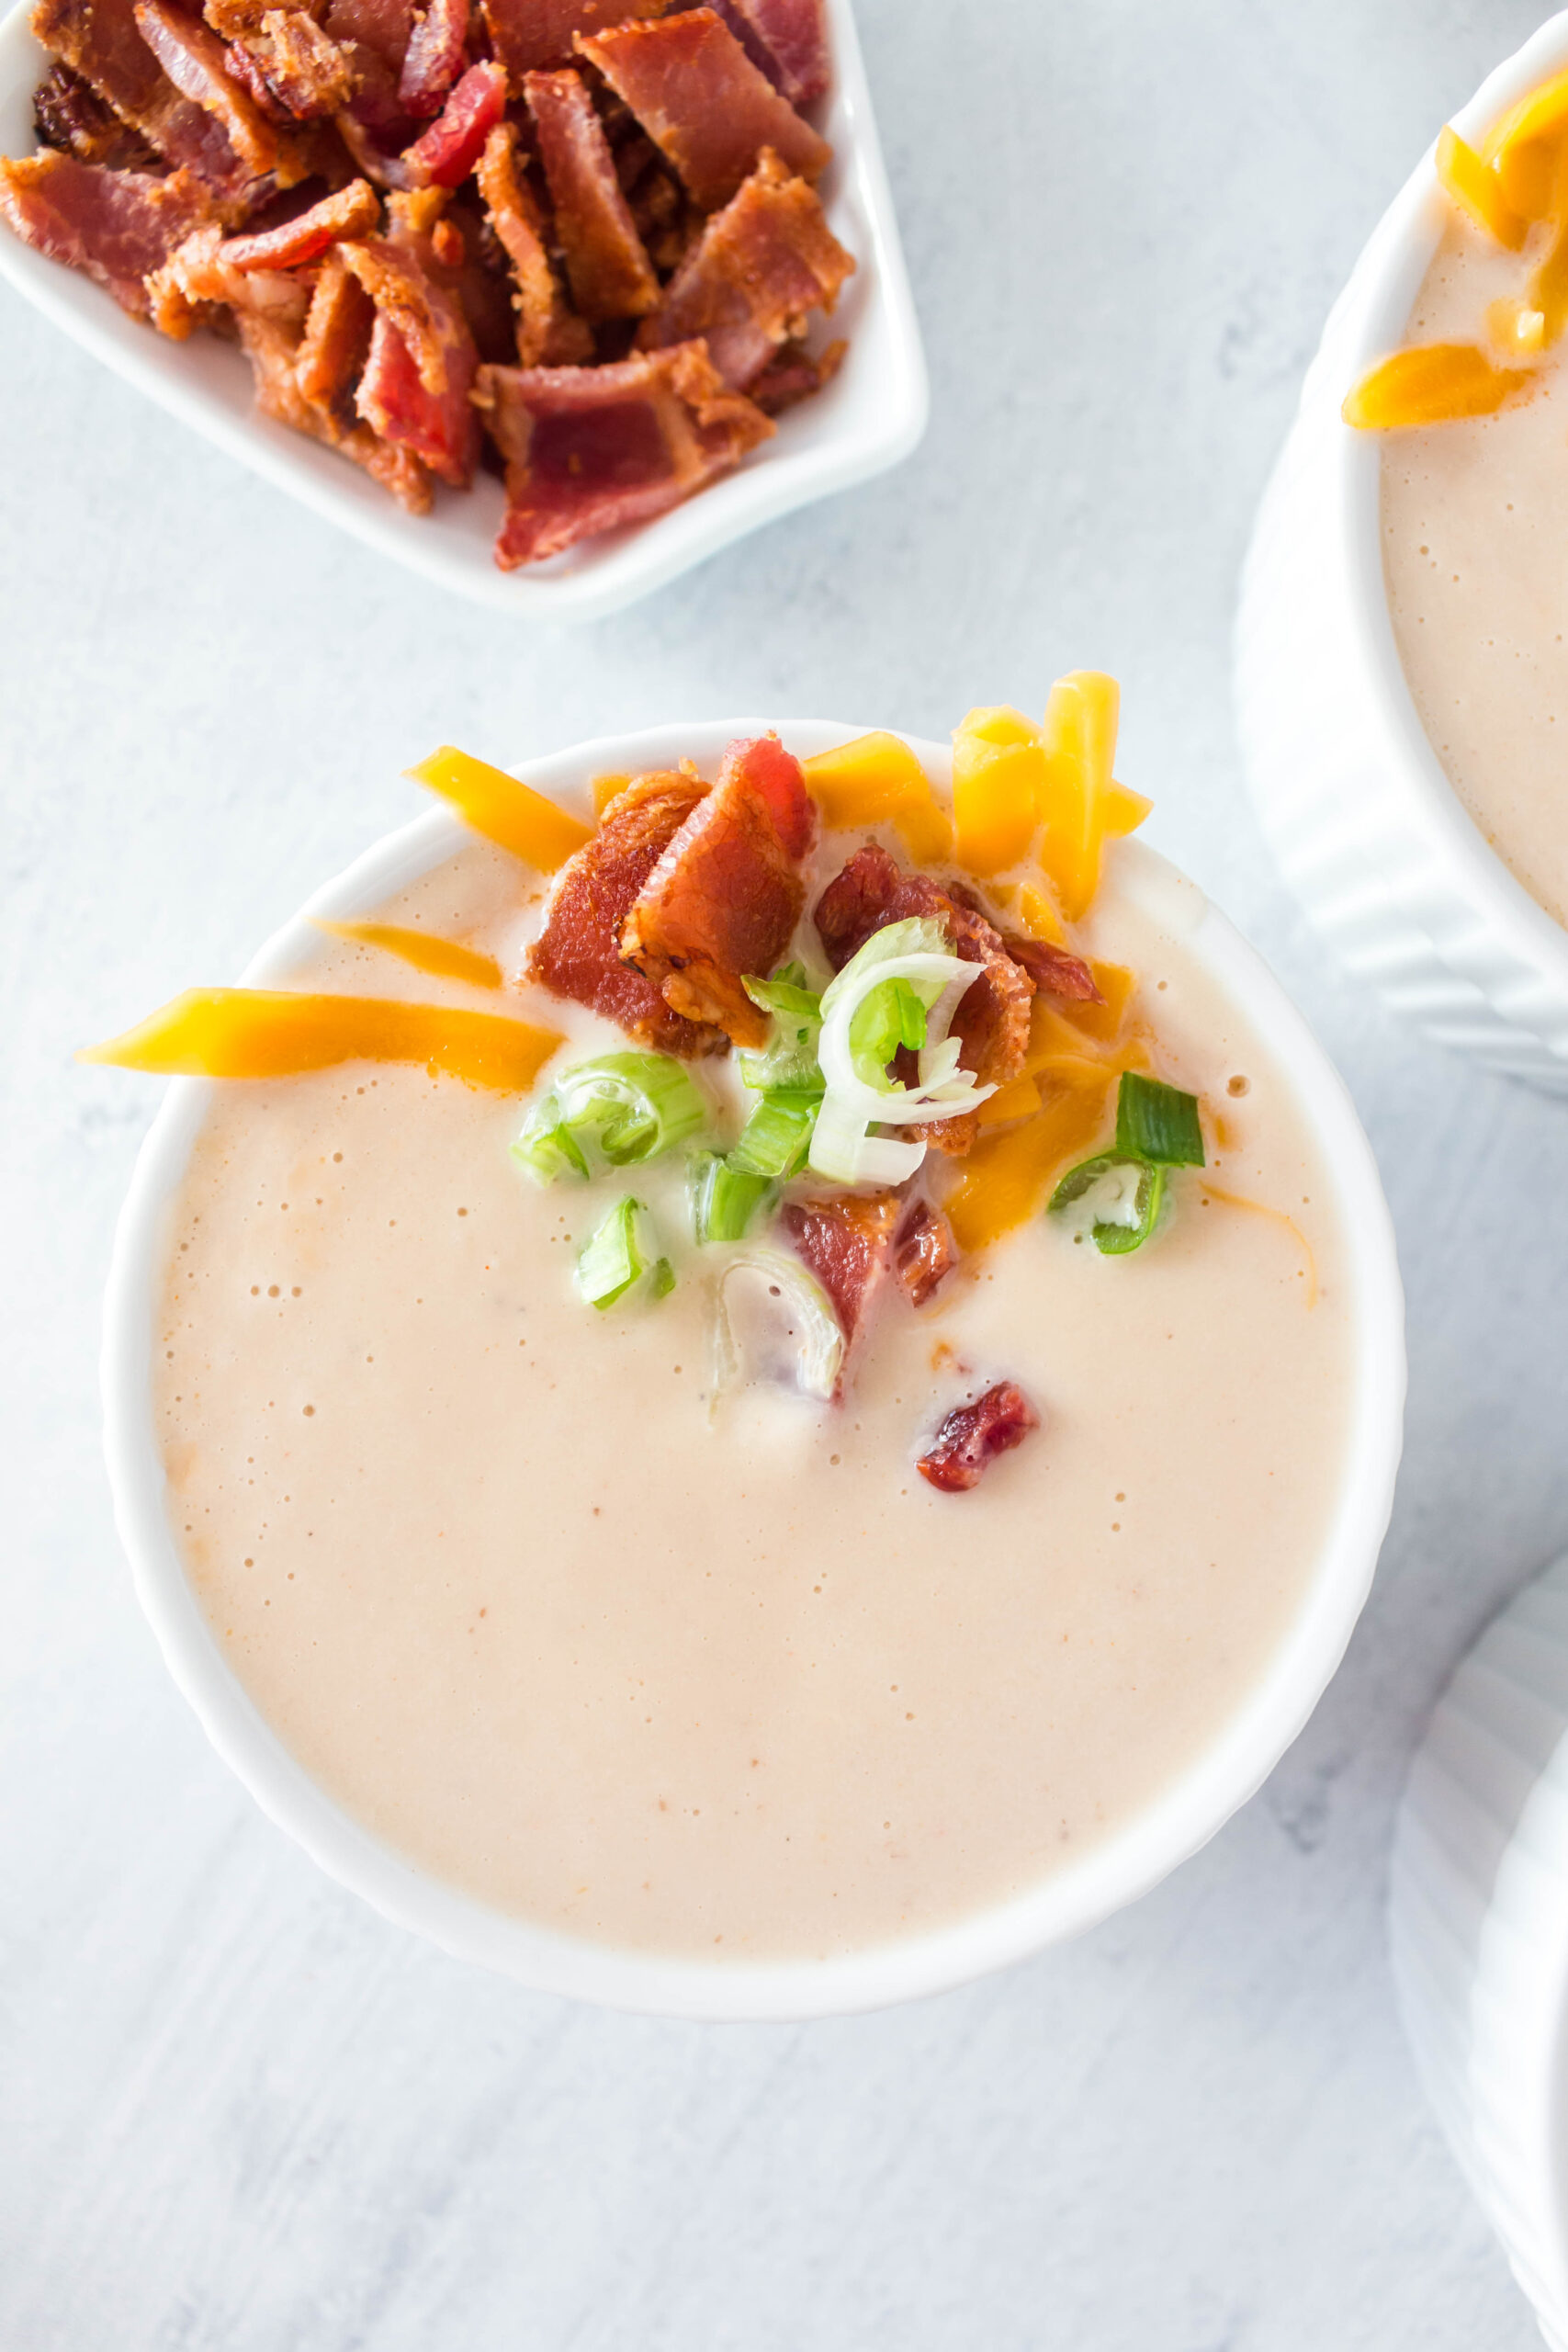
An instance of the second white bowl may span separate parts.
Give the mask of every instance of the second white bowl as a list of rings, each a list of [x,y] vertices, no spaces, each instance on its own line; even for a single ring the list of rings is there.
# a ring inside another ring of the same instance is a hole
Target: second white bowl
[[[1459,802],[1424,731],[1404,678],[1387,607],[1379,528],[1380,436],[1344,424],[1340,403],[1368,368],[1399,344],[1448,213],[1430,149],[1376,229],[1331,313],[1304,385],[1298,414],[1263,501],[1244,573],[1235,654],[1237,718],[1247,774],[1261,821],[1288,879],[1345,963],[1439,1042],[1552,1091],[1568,1092],[1568,935],[1516,880]],[[1472,141],[1517,98],[1568,63],[1568,11],[1497,69],[1454,120]]]

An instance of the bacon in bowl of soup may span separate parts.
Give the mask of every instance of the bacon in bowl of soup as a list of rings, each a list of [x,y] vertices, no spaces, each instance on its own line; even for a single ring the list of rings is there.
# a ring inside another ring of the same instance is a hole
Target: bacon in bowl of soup
[[[106,1357],[111,1467],[142,1595],[183,1687],[259,1800],[342,1879],[453,1949],[538,1984],[623,2005],[709,2016],[805,2014],[865,2006],[957,1981],[1083,1927],[1145,1888],[1213,1830],[1278,1758],[1331,1673],[1364,1594],[1389,1505],[1403,1391],[1397,1273],[1375,1171],[1341,1087],[1272,979],[1192,885],[1128,837],[1148,805],[1114,777],[1115,685],[1083,673],[1055,686],[1043,715],[973,710],[947,747],[817,723],[689,727],[583,748],[517,778],[447,748],[415,770],[449,805],[363,860],[270,946],[243,989],[192,991],[93,1057],[178,1076],[145,1151],[116,1257]]]

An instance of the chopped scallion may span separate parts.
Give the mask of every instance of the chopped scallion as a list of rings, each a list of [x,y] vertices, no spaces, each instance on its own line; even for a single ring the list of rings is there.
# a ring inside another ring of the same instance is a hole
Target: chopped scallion
[[[644,1272],[647,1265],[638,1246],[637,1217],[642,1204],[626,1195],[613,1205],[578,1257],[577,1279],[583,1298],[598,1309],[604,1310],[629,1291]]]
[[[784,1091],[770,1091],[752,1112],[736,1146],[727,1157],[730,1170],[780,1182],[796,1174],[806,1162],[820,1097]]]
[[[1089,1236],[1100,1254],[1127,1254],[1140,1248],[1155,1230],[1163,1203],[1166,1182],[1164,1167],[1118,1150],[1093,1157],[1074,1168],[1059,1182],[1049,1204],[1050,1214],[1071,1216],[1076,1239]]]
[[[587,1179],[593,1158],[613,1168],[642,1163],[684,1141],[706,1124],[709,1111],[685,1066],[668,1055],[626,1052],[605,1055],[563,1070],[531,1114],[512,1148],[513,1158],[541,1182],[551,1182],[566,1173]]]
[[[1205,1165],[1205,1153],[1196,1096],[1132,1070],[1122,1074],[1118,1098],[1116,1151],[1162,1166]]]
[[[738,1241],[744,1238],[754,1213],[772,1187],[768,1175],[733,1167],[725,1158],[712,1152],[694,1156],[693,1170],[693,1218],[694,1238],[699,1244]]]
[[[799,964],[790,964],[766,981],[750,975],[742,982],[752,1001],[773,1015],[773,1035],[765,1049],[742,1051],[739,1057],[743,1083],[752,1091],[787,1091],[821,1093],[823,1081],[818,1060],[818,1039],[821,1019],[819,997],[805,985],[807,975]]]

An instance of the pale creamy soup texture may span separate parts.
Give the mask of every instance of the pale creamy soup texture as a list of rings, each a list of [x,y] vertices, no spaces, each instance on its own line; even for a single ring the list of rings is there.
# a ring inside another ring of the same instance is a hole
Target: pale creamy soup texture
[[[1568,393],[1561,361],[1549,361],[1530,399],[1499,415],[1387,434],[1382,457],[1382,526],[1389,605],[1401,660],[1425,730],[1462,805],[1521,884],[1556,921],[1568,925]],[[1457,220],[1449,227],[1419,294],[1405,334],[1411,343],[1483,340],[1484,312],[1492,300],[1520,294],[1522,263]]]
[[[660,1303],[596,1314],[574,1292],[572,1261],[605,1193],[534,1188],[507,1159],[523,1106],[412,1069],[364,1067],[217,1088],[168,1225],[155,1391],[173,1526],[222,1651],[283,1742],[348,1812],[408,1857],[502,1910],[594,1939],[711,1958],[824,1955],[935,1926],[1029,1888],[1146,1805],[1216,1736],[1258,1678],[1301,1599],[1337,1493],[1350,1411],[1351,1309],[1328,1181],[1284,1075],[1179,942],[1118,895],[1115,860],[1085,935],[1091,952],[1136,965],[1166,1075],[1222,1109],[1215,1182],[1279,1215],[1207,1200],[1196,1173],[1179,1175],[1170,1226],[1134,1257],[1105,1260],[1043,1217],[953,1277],[921,1314],[887,1295],[839,1407],[768,1387],[715,1396],[712,1272],[694,1265]],[[491,949],[512,971],[531,922],[512,862],[479,842],[388,906],[388,916]],[[948,1408],[998,1377],[1021,1383],[1043,1424],[965,1495],[934,1492],[913,1458]],[[326,939],[297,981],[496,1006],[496,1001]],[[603,1023],[530,989],[512,1001],[591,1051],[624,1042]],[[634,1170],[637,1193],[675,1230],[682,1170],[658,1163]]]

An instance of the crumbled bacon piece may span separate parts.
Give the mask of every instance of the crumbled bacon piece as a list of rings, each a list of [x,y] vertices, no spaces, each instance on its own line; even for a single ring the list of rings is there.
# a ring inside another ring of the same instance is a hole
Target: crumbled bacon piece
[[[376,316],[373,303],[338,250],[333,248],[326,254],[317,277],[296,363],[296,379],[302,397],[336,413],[366,366]]]
[[[324,33],[308,10],[297,7],[265,9],[255,30],[231,37],[225,54],[226,65],[265,112],[277,123],[325,120],[346,106],[354,93],[355,78],[348,53]]]
[[[834,340],[814,356],[801,343],[793,341],[783,345],[749,389],[749,395],[769,416],[777,416],[822,390],[837,374],[849,347],[842,338]]]
[[[956,1408],[944,1418],[929,1449],[919,1457],[916,1467],[930,1484],[946,1493],[973,1489],[995,1456],[1017,1446],[1029,1432],[1039,1426],[1039,1415],[1014,1383],[998,1383],[972,1403]]]
[[[523,368],[579,364],[592,356],[593,340],[585,323],[570,310],[546,244],[541,211],[516,164],[517,129],[505,121],[491,130],[477,167],[477,180],[491,226],[512,266],[518,361]]]
[[[825,952],[837,971],[874,933],[891,922],[920,916],[943,922],[957,956],[984,967],[984,978],[970,986],[956,1010],[951,1032],[961,1039],[960,1061],[985,1085],[1002,1087],[1021,1072],[1029,1041],[1029,1009],[1036,989],[1032,976],[1010,955],[999,934],[957,885],[949,889],[922,875],[904,874],[882,847],[869,843],[854,854],[822,894],[814,914]],[[969,1151],[978,1130],[976,1113],[965,1113],[908,1128],[906,1133],[955,1157]]]
[[[661,15],[675,0],[482,0],[484,17],[494,52],[505,66],[513,94],[521,94],[525,74],[570,62],[575,34],[595,32],[630,18]]]
[[[1098,1003],[1105,1001],[1088,964],[1066,949],[1010,933],[1000,933],[1010,956],[1027,971],[1040,992],[1073,1001]]]
[[[895,1241],[895,1261],[898,1276],[912,1305],[918,1308],[927,1302],[957,1262],[957,1250],[947,1220],[923,1200],[915,1200],[908,1208]]]
[[[581,74],[571,70],[526,74],[524,88],[554,210],[555,222],[576,308],[589,322],[645,314],[659,303],[660,288],[619,183],[607,140]]]
[[[177,90],[149,48],[137,26],[132,0],[40,0],[30,19],[31,30],[51,54],[79,74],[124,122],[141,133],[166,163],[196,173],[225,218],[234,219],[252,208],[254,175],[235,151],[220,121]]]
[[[829,55],[823,0],[715,0],[717,9],[754,62],[795,107],[805,107],[825,95],[829,85]]]
[[[798,864],[811,842],[815,815],[798,763],[773,734],[728,746],[718,780],[671,842],[627,916],[621,938],[621,954],[660,988],[668,1003],[690,1018],[718,1023],[736,1044],[758,1048],[767,1043],[771,1020],[745,994],[743,975],[770,972],[788,948],[805,899]]]
[[[331,39],[343,45],[357,44],[379,57],[398,75],[412,36],[416,0],[330,0],[323,20],[323,28]]]
[[[400,98],[408,114],[426,119],[440,114],[447,95],[465,70],[469,17],[468,0],[430,0],[426,11],[415,18],[402,60],[399,86]]]
[[[637,777],[604,808],[597,832],[562,868],[554,888],[545,928],[527,954],[528,975],[557,993],[593,1008],[645,1046],[692,1058],[725,1049],[723,1031],[686,1020],[671,1009],[655,986],[621,959],[620,940],[624,922],[649,875],[707,789],[697,778],[676,773],[659,773]]]
[[[652,348],[702,334],[717,371],[737,390],[749,390],[783,344],[803,333],[807,314],[816,306],[830,312],[854,262],[829,231],[817,194],[804,180],[791,174],[772,149],[764,149],[755,170],[727,206],[707,220],[700,241],[690,250],[664,292],[658,309],[638,329],[638,347]]]
[[[240,341],[253,369],[258,407],[268,416],[326,445],[360,465],[411,513],[428,512],[430,494],[428,477],[413,452],[383,440],[365,423],[344,425],[328,406],[306,396],[299,382],[299,359],[301,347],[299,327],[265,313],[238,312]]]
[[[436,120],[404,152],[403,162],[414,185],[456,188],[471,172],[491,130],[501,120],[505,106],[505,78],[502,69],[492,61],[472,65],[455,85]]]
[[[0,215],[23,241],[46,255],[84,272],[107,288],[122,308],[137,317],[149,314],[146,277],[210,209],[205,189],[193,174],[181,170],[164,178],[85,164],[50,148],[17,162],[0,158]]]
[[[577,36],[576,46],[604,75],[674,166],[698,208],[710,212],[728,203],[755,166],[763,147],[772,147],[789,169],[814,181],[830,159],[831,149],[770,83],[712,8],[700,6],[650,23],[626,23],[597,35]]]
[[[427,271],[422,256],[406,243],[374,238],[345,242],[338,248],[378,309],[370,355],[355,397],[359,413],[383,440],[406,447],[444,481],[459,489],[469,486],[478,455],[478,424],[468,397],[479,364],[472,336],[456,300]]]
[[[877,1289],[886,1275],[901,1205],[897,1194],[886,1192],[868,1194],[849,1194],[820,1200],[785,1203],[781,1223],[793,1246],[829,1295],[844,1333],[846,1347],[853,1341]]]
[[[231,267],[245,273],[259,268],[287,270],[314,260],[341,239],[356,237],[375,225],[379,217],[379,203],[370,185],[358,178],[341,190],[323,198],[280,227],[260,233],[232,237],[224,241],[221,258]]]
[[[134,18],[145,42],[177,89],[216,119],[241,161],[256,175],[277,173],[279,185],[288,185],[288,169],[276,130],[228,69],[224,42],[203,23],[165,0],[135,0]]]
[[[245,270],[236,268],[228,256],[228,242],[218,226],[210,223],[192,232],[146,280],[153,322],[160,331],[176,340],[186,340],[195,326],[205,322],[213,305],[229,305],[238,319],[267,317],[298,332],[309,309],[310,292],[304,282],[283,272],[257,266]]]
[[[496,544],[496,561],[506,570],[559,553],[581,539],[661,514],[735,466],[773,427],[745,396],[728,391],[698,342],[597,368],[481,368],[475,396],[506,465],[508,507]]]
[[[35,89],[33,104],[34,128],[41,143],[72,155],[77,162],[122,169],[143,169],[156,160],[156,152],[141,133],[121,120],[83,75],[57,60]]]

